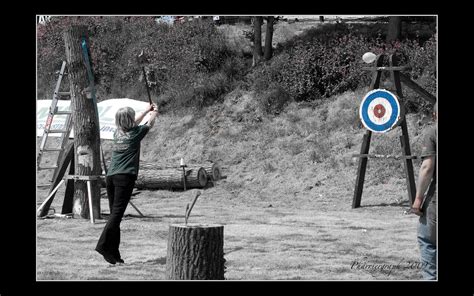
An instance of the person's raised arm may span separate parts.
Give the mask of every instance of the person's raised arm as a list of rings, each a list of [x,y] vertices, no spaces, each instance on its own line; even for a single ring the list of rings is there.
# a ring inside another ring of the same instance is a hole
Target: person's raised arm
[[[154,106],[150,104],[145,111],[141,112],[137,114],[136,113],[135,122],[138,125],[148,113],[154,109]]]
[[[154,125],[156,117],[158,113],[158,108],[156,104],[153,104],[153,109],[151,113],[150,117],[146,124],[147,125],[151,128]]]

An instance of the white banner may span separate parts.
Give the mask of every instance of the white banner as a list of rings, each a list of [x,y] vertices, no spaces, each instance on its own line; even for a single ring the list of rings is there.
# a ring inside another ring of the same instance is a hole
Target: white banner
[[[126,98],[122,98],[118,99],[111,99],[100,102],[97,104],[99,117],[100,133],[100,139],[113,139],[113,135],[116,129],[115,124],[115,115],[119,108],[128,106],[134,109],[136,113],[144,111],[150,104],[147,102],[139,101]],[[52,100],[37,100],[37,136],[42,138],[45,126]],[[65,125],[66,115],[55,115],[50,129],[65,129]],[[70,100],[59,100],[57,106],[59,111],[66,111],[70,109]],[[56,137],[62,136],[61,134],[55,133],[57,134],[50,133],[49,136]],[[148,119],[149,115],[146,115],[141,124],[145,123]],[[71,130],[70,138],[73,138],[73,130]]]

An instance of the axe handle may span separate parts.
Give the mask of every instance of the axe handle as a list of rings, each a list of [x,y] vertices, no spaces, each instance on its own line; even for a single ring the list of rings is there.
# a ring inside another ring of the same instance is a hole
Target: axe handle
[[[189,209],[186,214],[185,219],[185,224],[187,224],[187,221],[191,211],[193,207],[201,193],[202,192],[198,192],[195,197]],[[188,205],[189,207],[189,204]]]
[[[150,105],[154,104],[153,103],[152,101],[148,83],[146,73],[144,65],[142,68],[143,73],[146,86],[148,97]]]

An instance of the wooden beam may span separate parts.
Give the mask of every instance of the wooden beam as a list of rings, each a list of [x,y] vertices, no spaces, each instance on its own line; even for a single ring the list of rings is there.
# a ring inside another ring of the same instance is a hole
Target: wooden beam
[[[411,89],[417,93],[423,98],[429,102],[433,104],[437,101],[436,96],[433,95],[424,89],[415,82],[409,78],[409,77],[402,73],[399,73],[400,79],[401,81]]]
[[[412,159],[404,158],[404,165],[406,176],[407,188],[410,201],[410,205],[413,204],[416,193],[416,187]],[[401,146],[403,155],[407,156],[411,155],[411,151],[409,141],[408,131],[407,126],[406,119],[404,118],[400,126],[402,130],[402,134],[400,137]]]
[[[368,158],[360,158],[359,161],[357,175],[356,183],[353,200],[352,208],[356,208],[360,207],[361,199],[365,177],[366,170]],[[361,154],[368,154],[370,146],[371,134],[373,133],[369,130],[367,130],[366,134],[364,134],[362,143],[361,148]]]

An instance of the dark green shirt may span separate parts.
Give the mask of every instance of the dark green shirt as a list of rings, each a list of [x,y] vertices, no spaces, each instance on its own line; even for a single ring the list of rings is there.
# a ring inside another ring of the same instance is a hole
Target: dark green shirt
[[[148,132],[150,128],[148,125],[140,125],[142,126],[137,126],[125,133],[119,133],[117,130],[114,135],[114,140],[112,151],[111,163],[107,173],[107,176],[119,174],[127,174],[138,175],[140,150],[140,142]]]

